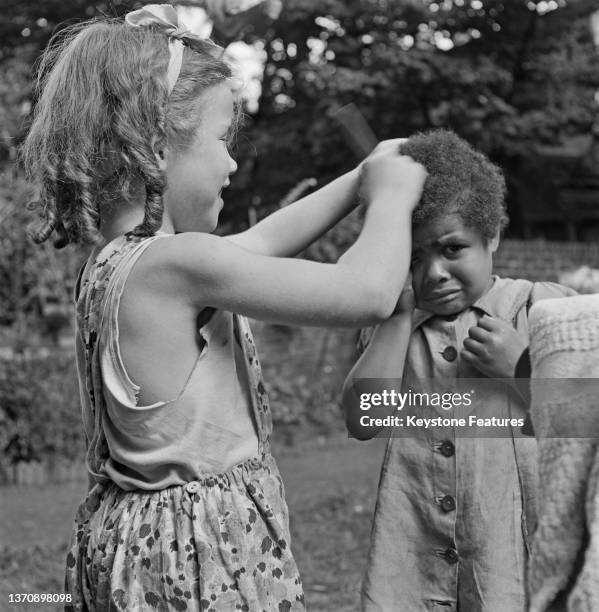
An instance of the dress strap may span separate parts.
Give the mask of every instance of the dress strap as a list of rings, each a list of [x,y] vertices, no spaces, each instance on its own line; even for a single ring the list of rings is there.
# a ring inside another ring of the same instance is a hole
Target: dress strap
[[[261,367],[249,323],[246,317],[234,313],[234,334],[243,351],[249,385],[253,415],[259,438],[259,450],[260,454],[270,452],[270,439],[272,431],[272,419],[268,395],[263,380]]]
[[[104,481],[108,479],[104,472],[104,465],[109,456],[109,451],[103,427],[103,419],[106,408],[104,396],[102,392],[102,374],[100,360],[99,339],[105,319],[105,314],[115,280],[117,280],[123,265],[138,257],[149,244],[166,233],[146,238],[119,237],[104,247],[99,254],[92,253],[82,274],[77,303],[77,324],[79,337],[78,341],[81,347],[81,359],[78,358],[82,405],[82,414],[88,448],[86,459],[88,470],[96,481]]]

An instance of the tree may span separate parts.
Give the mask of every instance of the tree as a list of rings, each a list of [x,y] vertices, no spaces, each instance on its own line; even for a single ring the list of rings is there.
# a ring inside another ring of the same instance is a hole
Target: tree
[[[254,162],[238,184],[234,199],[242,217],[243,202],[277,202],[285,190],[305,176],[317,176],[324,181],[355,162],[332,117],[336,108],[350,101],[356,103],[381,138],[436,127],[450,127],[511,170],[511,159],[529,153],[538,143],[555,142],[571,134],[588,132],[598,109],[594,96],[599,86],[598,58],[590,35],[588,16],[596,7],[593,1],[566,2],[505,0],[366,0],[334,1],[287,0],[282,16],[272,25],[263,43],[267,56],[260,109],[249,121],[247,138],[255,148]]]
[[[594,94],[599,87],[598,54],[594,51],[587,16],[597,8],[592,0],[450,0],[285,0],[281,16],[272,24],[255,22],[243,33],[244,40],[263,49],[266,59],[259,110],[249,117],[237,149],[240,169],[231,189],[225,219],[230,229],[246,222],[248,205],[254,205],[265,215],[299,180],[316,175],[322,183],[356,162],[332,116],[338,107],[350,101],[356,103],[381,138],[439,126],[451,127],[510,169],[516,156],[526,154],[539,143],[555,142],[568,135],[588,131],[597,110]],[[89,4],[80,0],[46,0],[17,2],[0,23],[0,64],[12,58],[33,58],[39,52],[52,32],[63,24],[94,15],[117,15],[142,5],[138,2],[113,0]],[[22,99],[9,101],[4,106],[26,108],[27,89],[24,85]],[[20,133],[11,133],[13,145]],[[187,0],[195,5],[206,0]]]

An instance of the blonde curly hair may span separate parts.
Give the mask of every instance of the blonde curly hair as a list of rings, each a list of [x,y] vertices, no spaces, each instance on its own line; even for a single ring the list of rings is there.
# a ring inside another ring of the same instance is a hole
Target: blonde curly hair
[[[40,244],[56,233],[55,247],[60,248],[70,243],[92,243],[98,240],[102,206],[131,196],[133,184],[141,179],[145,186],[146,198],[143,221],[131,232],[136,235],[153,235],[161,226],[166,182],[155,155],[156,147],[165,144],[180,150],[192,141],[201,121],[201,96],[210,88],[232,77],[232,68],[222,57],[222,49],[210,41],[186,38],[181,71],[172,92],[168,92],[167,73],[169,55],[167,35],[153,27],[132,28],[120,20],[93,20],[62,30],[49,44],[40,63],[37,85],[38,98],[29,132],[20,152],[28,177],[39,185],[39,198],[33,207],[38,208],[43,222],[33,239]]]

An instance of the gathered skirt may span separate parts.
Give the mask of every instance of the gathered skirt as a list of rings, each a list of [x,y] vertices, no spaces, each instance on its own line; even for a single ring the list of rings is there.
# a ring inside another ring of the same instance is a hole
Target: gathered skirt
[[[291,551],[287,507],[284,499],[283,486],[275,461],[269,453],[258,459],[249,459],[224,473],[157,491],[125,491],[112,483],[95,485],[78,510],[66,565],[66,592],[73,598],[66,610],[98,612],[115,610],[204,611],[212,612],[245,611],[301,612],[305,610],[302,583]]]

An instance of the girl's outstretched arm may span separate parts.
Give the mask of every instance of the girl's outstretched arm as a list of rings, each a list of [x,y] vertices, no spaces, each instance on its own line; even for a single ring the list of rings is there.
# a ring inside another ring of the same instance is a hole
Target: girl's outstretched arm
[[[149,300],[157,311],[148,313],[151,319],[159,320],[159,309],[174,307],[182,298],[196,311],[209,306],[279,323],[360,327],[387,318],[393,310],[408,272],[411,248],[410,231],[412,210],[418,201],[426,175],[424,168],[407,157],[382,156],[365,164],[362,181],[366,197],[369,203],[362,232],[352,247],[334,264],[324,264],[304,260],[269,257],[252,253],[222,238],[204,233],[183,233],[155,242],[137,264],[128,280],[129,289],[150,308]]]
[[[364,351],[349,373],[343,385],[342,402],[347,427],[350,434],[361,440],[371,439],[381,431],[382,427],[375,424],[370,420],[384,417],[395,412],[392,407],[382,405],[376,406],[367,396],[372,392],[381,393],[385,388],[396,389],[403,373],[404,365],[412,330],[412,313],[415,306],[410,278],[396,306],[396,314],[380,324],[375,328]],[[371,379],[364,384],[355,386],[355,382],[361,379]]]
[[[358,203],[357,193],[361,165],[343,175],[311,194],[270,215],[251,228],[241,233],[229,236],[227,239],[252,252],[275,257],[292,257],[301,252],[330,229],[340,220],[355,208]],[[406,139],[393,139],[381,142],[366,159],[370,160],[383,155],[396,155],[400,145]]]

